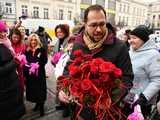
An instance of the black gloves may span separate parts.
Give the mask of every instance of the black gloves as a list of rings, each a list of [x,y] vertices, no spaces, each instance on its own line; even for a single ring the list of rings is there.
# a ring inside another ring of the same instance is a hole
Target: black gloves
[[[147,104],[148,102],[148,101],[145,96],[141,93],[139,96],[139,99],[136,101],[135,102],[133,105],[134,106],[138,104],[141,106],[143,106]]]
[[[139,98],[133,105],[133,107],[138,104],[141,106],[141,110],[143,115],[144,115],[144,117],[149,115],[151,111],[151,106],[145,96],[141,93],[139,96]]]

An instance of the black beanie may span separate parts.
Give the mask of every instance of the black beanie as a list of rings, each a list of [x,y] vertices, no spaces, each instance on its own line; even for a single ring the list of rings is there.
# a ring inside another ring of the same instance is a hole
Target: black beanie
[[[144,25],[139,25],[139,26],[135,28],[135,29],[130,32],[131,35],[135,35],[136,36],[145,42],[149,40],[149,36],[151,33],[149,28]]]

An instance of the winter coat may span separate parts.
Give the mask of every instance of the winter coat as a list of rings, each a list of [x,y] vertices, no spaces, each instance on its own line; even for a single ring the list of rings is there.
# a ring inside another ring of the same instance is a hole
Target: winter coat
[[[107,38],[103,44],[101,48],[91,51],[88,48],[85,44],[82,38],[83,34],[83,32],[77,36],[73,47],[72,50],[73,50],[72,52],[78,49],[82,50],[84,53],[88,54],[92,54],[93,56],[93,58],[101,57],[102,58],[106,61],[109,61],[116,65],[116,66],[122,70],[122,78],[123,82],[126,87],[122,93],[123,95],[121,96],[125,96],[128,91],[132,86],[133,74],[132,70],[132,66],[129,55],[127,46],[123,42],[119,40],[111,33],[109,33]],[[72,60],[72,55],[71,58]]]
[[[0,119],[3,120],[18,120],[23,114],[24,116],[25,111],[24,102],[23,104],[23,99],[20,94],[20,88],[19,83],[18,76],[16,72],[16,64],[13,59],[13,57],[10,50],[5,46],[2,44],[0,44]]]
[[[17,68],[18,75],[19,79],[20,87],[20,91],[23,97],[24,91],[24,80],[25,82],[23,71],[23,66],[19,65]],[[24,54],[24,53],[26,49],[26,45],[23,43],[21,44],[14,44],[16,45],[12,44],[12,45],[15,52],[15,56],[21,55]]]
[[[59,46],[60,42],[60,40],[58,38],[57,40],[54,47],[53,52],[53,54],[60,51],[61,50],[65,51],[65,50],[67,47],[68,43],[68,39],[67,38],[65,39],[64,40],[61,46]],[[59,49],[59,47],[60,47],[60,48]]]
[[[105,41],[101,47],[101,48],[96,49],[91,51],[89,49],[85,44],[83,40],[83,32],[78,35],[77,36],[75,40],[74,45],[72,49],[72,54],[74,51],[79,49],[83,51],[84,54],[89,54],[93,55],[93,58],[98,58],[98,57],[102,58],[106,61],[109,61],[116,65],[116,66],[122,70],[122,81],[123,83],[126,87],[122,90],[120,95],[122,100],[132,86],[133,74],[132,70],[132,66],[129,55],[127,46],[122,42],[115,37],[112,33],[109,33]],[[80,114],[81,117],[85,120],[96,120],[95,114],[87,108],[84,108]],[[67,75],[68,73],[67,67],[65,67],[64,74]],[[73,59],[73,57],[71,53],[71,59]]]
[[[23,43],[21,44],[15,44],[17,45],[12,44],[12,46],[14,50],[16,55],[23,54],[24,53],[26,49],[26,45]]]
[[[47,90],[46,83],[45,65],[47,62],[47,54],[45,50],[43,49],[45,48],[37,48],[34,54],[32,50],[26,50],[26,52],[25,53],[28,64],[33,63],[34,63],[38,62],[39,66],[38,71],[38,76],[35,74],[31,74],[30,76],[29,71],[30,67],[25,66],[24,69],[24,75],[26,79],[26,99],[29,101],[39,103],[43,103],[46,99],[47,92],[45,91]]]
[[[156,50],[156,46],[154,40],[152,39],[150,39],[138,49],[134,51],[131,49],[129,53],[130,53],[131,60],[133,68],[134,76],[133,87],[130,91],[131,93],[138,94],[143,93],[147,100],[151,100],[158,92],[160,88],[160,53]]]

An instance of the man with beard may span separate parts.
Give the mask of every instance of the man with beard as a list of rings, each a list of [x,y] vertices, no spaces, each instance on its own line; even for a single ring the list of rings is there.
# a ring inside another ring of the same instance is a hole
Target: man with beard
[[[120,101],[122,101],[122,100],[132,86],[133,75],[131,62],[130,59],[127,46],[122,42],[117,39],[115,35],[115,32],[108,27],[107,26],[106,12],[105,11],[100,5],[92,5],[85,10],[84,17],[84,28],[81,33],[76,36],[74,45],[72,51],[72,52],[79,49],[83,51],[83,53],[87,54],[91,54],[94,58],[102,58],[106,61],[109,61],[116,65],[116,66],[122,70],[122,81],[125,86],[125,87],[121,92],[120,97],[121,95]],[[83,109],[80,115],[84,120],[96,120],[96,119],[95,115],[91,113],[89,109]],[[68,96],[62,91],[59,92],[59,100],[66,103],[69,102]],[[67,75],[67,72],[63,73]],[[72,53],[71,55],[71,60],[72,58]]]

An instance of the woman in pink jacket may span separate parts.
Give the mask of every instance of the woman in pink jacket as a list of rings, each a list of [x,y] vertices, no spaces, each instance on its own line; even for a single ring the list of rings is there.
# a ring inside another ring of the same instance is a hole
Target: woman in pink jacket
[[[17,59],[20,55],[24,54],[24,53],[26,49],[26,47],[23,40],[21,33],[18,29],[12,29],[10,32],[9,38],[10,38],[12,46],[15,52],[15,57],[17,57]],[[20,88],[22,97],[23,97],[24,87],[24,79],[23,70],[23,66],[19,63],[20,64],[18,68],[17,68],[19,80],[20,82]]]

